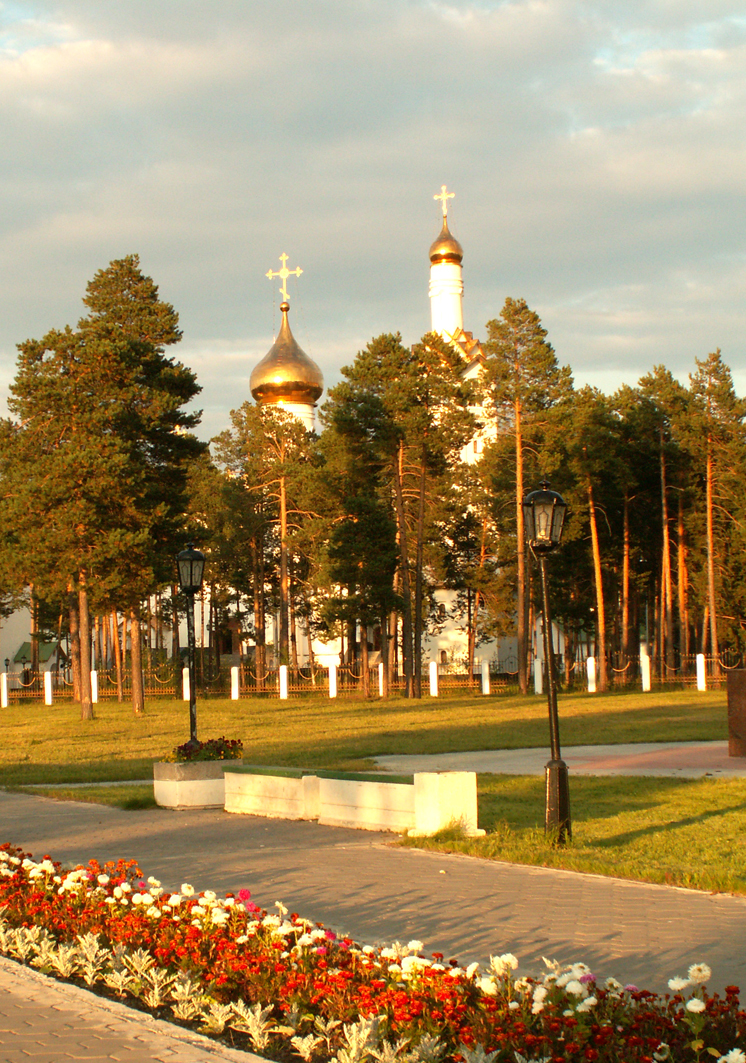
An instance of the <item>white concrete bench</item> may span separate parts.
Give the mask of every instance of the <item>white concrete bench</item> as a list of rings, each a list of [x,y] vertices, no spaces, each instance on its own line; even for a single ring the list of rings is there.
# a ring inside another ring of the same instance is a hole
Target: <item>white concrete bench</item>
[[[478,829],[476,776],[475,772],[439,772],[399,775],[240,766],[226,763],[225,768],[225,811],[279,818],[318,820],[322,824],[380,831],[387,830],[415,835],[432,835],[457,823],[467,836],[485,833]]]

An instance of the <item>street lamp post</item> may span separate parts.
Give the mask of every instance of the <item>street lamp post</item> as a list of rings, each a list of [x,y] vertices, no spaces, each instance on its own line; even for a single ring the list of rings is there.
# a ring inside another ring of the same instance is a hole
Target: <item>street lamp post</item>
[[[548,481],[543,481],[540,490],[532,492],[523,500],[523,506],[526,538],[540,569],[542,590],[543,636],[550,733],[550,761],[545,765],[546,797],[545,830],[560,845],[571,839],[571,823],[568,768],[561,756],[554,655],[546,571],[546,556],[559,545],[567,506],[560,494],[549,489]]]
[[[177,556],[180,590],[186,596],[187,610],[189,689],[190,701],[190,742],[197,743],[196,702],[196,661],[194,618],[194,596],[201,590],[205,561],[205,556],[189,542],[185,550],[181,551]]]

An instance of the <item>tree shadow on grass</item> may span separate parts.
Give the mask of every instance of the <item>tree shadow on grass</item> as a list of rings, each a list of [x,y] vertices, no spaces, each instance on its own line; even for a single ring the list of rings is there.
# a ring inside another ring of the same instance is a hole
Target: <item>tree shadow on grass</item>
[[[710,820],[733,812],[746,811],[746,801],[738,804],[705,811],[697,815],[684,817],[677,820],[661,824],[652,824],[646,827],[624,832],[606,838],[594,840],[594,846],[600,848],[615,848],[629,844],[644,837],[666,833],[690,826],[704,823]]]

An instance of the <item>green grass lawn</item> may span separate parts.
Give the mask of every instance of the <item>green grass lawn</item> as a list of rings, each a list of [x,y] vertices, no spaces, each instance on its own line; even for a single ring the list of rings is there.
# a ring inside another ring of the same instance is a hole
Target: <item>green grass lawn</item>
[[[501,695],[486,697],[470,695],[419,701],[303,698],[299,699],[203,700],[198,703],[198,732],[201,739],[223,735],[242,738],[247,762],[310,767],[365,768],[379,755],[549,746],[546,700],[535,696]],[[78,707],[68,702],[49,707],[36,703],[13,703],[3,714],[3,739],[0,749],[0,785],[146,779],[152,776],[152,763],[188,738],[188,707],[179,700],[147,701],[145,715],[135,719],[129,706],[106,701],[97,706],[94,721],[80,722]],[[560,696],[561,737],[564,745],[683,740],[721,739],[727,737],[725,692],[667,691],[660,693],[626,693]]]
[[[485,838],[467,841],[454,834],[404,843],[484,857],[693,887],[746,893],[746,780],[571,777],[573,841],[566,849],[554,849],[543,839],[544,779],[485,775],[479,778],[480,824],[489,832]],[[369,768],[379,755],[549,746],[546,701],[540,697],[466,695],[418,702],[311,699],[202,700],[198,705],[199,737],[241,737],[249,763],[351,769]],[[98,704],[94,721],[81,722],[77,705],[12,704],[3,714],[4,741],[0,749],[0,786],[20,787],[36,784],[35,792],[61,799],[98,801],[124,808],[143,808],[152,805],[151,785],[77,788],[75,783],[151,779],[153,762],[188,738],[188,707],[181,701],[147,701],[145,715],[135,719],[129,706],[110,702]],[[725,691],[683,691],[559,696],[562,745],[629,742],[714,740],[728,737]],[[43,790],[44,784],[67,784],[63,789]]]

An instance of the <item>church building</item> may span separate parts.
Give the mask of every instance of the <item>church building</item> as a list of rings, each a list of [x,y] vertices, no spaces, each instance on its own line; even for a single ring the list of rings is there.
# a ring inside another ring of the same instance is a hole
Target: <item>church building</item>
[[[323,376],[318,366],[299,346],[290,329],[287,278],[292,275],[299,276],[302,271],[287,269],[287,255],[282,253],[280,271],[268,271],[267,278],[281,278],[282,322],[278,337],[266,356],[254,368],[250,381],[251,393],[257,403],[277,405],[298,417],[309,431],[314,430],[316,405],[323,392]],[[431,318],[430,331],[436,332],[456,348],[463,360],[462,376],[472,380],[481,373],[484,357],[480,345],[471,332],[464,330],[463,313],[463,248],[450,230],[448,222],[448,203],[454,196],[444,185],[434,199],[441,202],[442,226],[429,251],[430,268],[429,291]],[[447,619],[438,632],[426,635],[423,641],[423,658],[461,669],[468,660],[467,635],[454,620]],[[495,640],[478,647],[476,657],[482,660],[496,658],[499,650],[508,666],[516,651],[514,639],[500,639],[500,647]],[[323,666],[340,662],[341,641],[313,641],[314,658]],[[479,456],[488,430],[481,429],[463,449],[461,459],[473,463]],[[442,589],[435,592],[440,612],[446,617],[456,598],[456,592]],[[378,656],[371,653],[371,665],[378,663]]]

